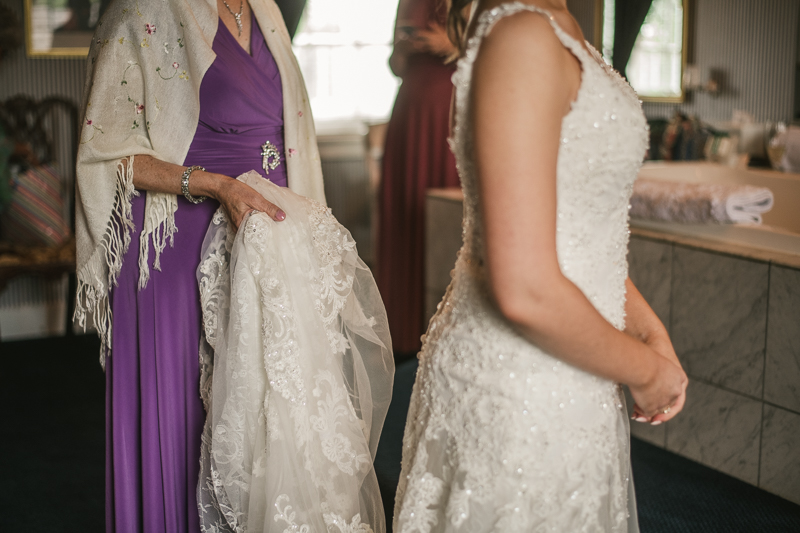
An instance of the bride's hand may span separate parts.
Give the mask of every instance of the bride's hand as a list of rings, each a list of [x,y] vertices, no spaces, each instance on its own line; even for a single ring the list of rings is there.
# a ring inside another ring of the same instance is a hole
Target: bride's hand
[[[276,205],[268,201],[260,194],[248,185],[238,180],[228,178],[219,187],[216,198],[228,213],[230,219],[237,231],[246,214],[252,211],[264,212],[274,220],[281,221],[286,218],[286,214]]]
[[[680,412],[685,402],[685,393],[688,382],[688,378],[678,363],[657,352],[656,371],[651,379],[644,383],[635,385],[628,385],[635,402],[634,419],[657,424],[669,420]]]
[[[674,406],[670,406],[670,411],[668,415],[660,413],[653,417],[649,417],[645,416],[641,407],[637,404],[634,405],[634,410],[633,419],[639,422],[649,422],[658,424],[667,420],[679,412],[682,408],[685,402],[685,393],[688,380],[684,383],[682,393],[675,402]],[[665,335],[654,335],[645,340],[645,344],[652,349],[658,354],[682,368],[669,337]]]

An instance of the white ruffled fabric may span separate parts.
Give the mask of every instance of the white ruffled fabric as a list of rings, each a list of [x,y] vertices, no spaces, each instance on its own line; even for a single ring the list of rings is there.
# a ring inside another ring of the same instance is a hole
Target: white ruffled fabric
[[[631,217],[649,220],[668,221],[686,223],[739,223],[762,224],[762,214],[772,209],[774,201],[773,193],[768,188],[745,185],[700,184],[639,178],[634,185],[630,213]]]
[[[391,398],[394,368],[386,313],[370,270],[359,258],[351,234],[337,222],[326,207],[251,173],[238,177],[286,212],[286,220],[277,223],[261,212],[249,215],[235,234],[222,209],[215,214],[204,243],[198,271],[206,342],[201,342],[202,392],[208,415],[203,436],[198,502],[203,532],[384,532],[385,522],[373,461],[380,433]]]

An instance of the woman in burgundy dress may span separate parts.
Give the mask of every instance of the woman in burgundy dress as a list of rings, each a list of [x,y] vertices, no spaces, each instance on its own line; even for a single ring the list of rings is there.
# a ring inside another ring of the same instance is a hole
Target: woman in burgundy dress
[[[427,189],[459,186],[454,158],[447,144],[449,129],[449,109],[452,90],[451,76],[455,68],[446,61],[454,51],[444,28],[447,10],[445,0],[400,0],[395,29],[395,47],[389,62],[393,72],[402,79],[388,128],[384,155],[382,185],[380,193],[377,281],[387,310],[395,353],[402,357],[417,351],[420,346],[420,336],[424,331],[424,203]]]

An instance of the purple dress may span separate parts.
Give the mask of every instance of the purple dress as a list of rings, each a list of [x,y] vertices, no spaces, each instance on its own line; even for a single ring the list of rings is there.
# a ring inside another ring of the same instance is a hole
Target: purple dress
[[[218,203],[210,199],[196,206],[179,196],[175,219],[178,230],[172,247],[166,247],[161,257],[161,272],[152,268],[154,257],[151,245],[150,253],[151,277],[145,289],[137,290],[139,249],[138,239],[144,218],[145,194],[133,199],[135,230],[117,284],[110,297],[114,317],[112,351],[106,365],[106,532],[199,533],[196,491],[199,473],[200,441],[205,415],[199,392],[199,369],[198,356],[201,316],[196,273],[203,239]],[[283,155],[283,103],[280,72],[253,17],[251,55],[246,53],[220,20],[212,48],[218,55],[203,79],[200,90],[200,120],[184,165],[203,165],[208,171],[233,176],[255,169],[263,175],[260,145],[269,139]],[[283,162],[267,176],[275,183],[284,187],[287,183],[286,166]]]

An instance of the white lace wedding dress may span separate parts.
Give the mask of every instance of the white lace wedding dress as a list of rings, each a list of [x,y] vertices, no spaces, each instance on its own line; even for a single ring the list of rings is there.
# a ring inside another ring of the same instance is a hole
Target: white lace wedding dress
[[[384,533],[386,523],[372,461],[391,398],[394,367],[386,313],[370,271],[358,257],[353,239],[324,206],[275,185],[252,172],[238,178],[287,212],[286,220],[277,223],[261,212],[246,217],[237,233],[233,231],[221,207],[214,216],[204,242],[198,271],[205,341],[201,343],[202,394],[208,416],[202,440],[198,501],[202,532],[361,533]]]
[[[618,385],[575,368],[552,357],[516,333],[489,299],[484,261],[483,231],[473,156],[473,136],[467,104],[473,64],[482,41],[499,19],[528,9],[548,18],[557,37],[580,61],[583,71],[579,92],[570,112],[563,119],[557,169],[557,255],[562,272],[582,290],[601,314],[617,329],[624,328],[625,281],[627,276],[628,204],[633,184],[647,147],[646,121],[635,93],[601,58],[563,31],[546,11],[514,1],[483,13],[454,76],[456,92],[456,124],[452,144],[460,171],[464,195],[464,241],[448,291],[427,331],[404,436],[402,472],[396,500],[394,532],[553,532],[558,533],[638,531],[630,472],[628,421]]]

